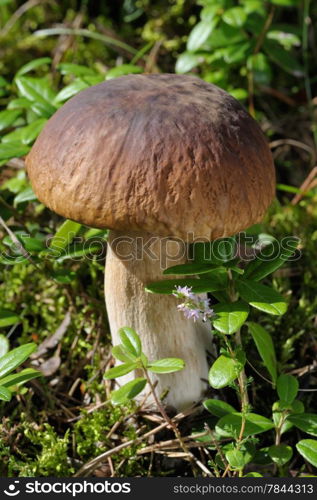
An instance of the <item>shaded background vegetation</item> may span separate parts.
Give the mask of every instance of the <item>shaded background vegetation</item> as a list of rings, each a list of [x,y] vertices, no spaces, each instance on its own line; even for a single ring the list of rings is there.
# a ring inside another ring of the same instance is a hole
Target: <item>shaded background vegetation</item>
[[[47,377],[31,382],[29,392],[22,391],[7,405],[0,404],[1,429],[0,452],[0,475],[71,475],[86,461],[152,425],[149,415],[139,412],[129,419],[131,408],[115,409],[105,402],[111,386],[103,381],[103,374],[111,361],[109,335],[103,297],[103,259],[76,253],[78,247],[72,247],[62,260],[50,261],[41,256],[46,240],[55,233],[63,220],[38,203],[31,191],[24,171],[23,158],[47,118],[69,97],[88,85],[131,72],[167,72],[192,73],[220,86],[240,100],[260,123],[269,140],[276,164],[278,185],[277,198],[263,224],[253,228],[251,232],[256,235],[265,233],[279,238],[290,234],[300,237],[301,258],[290,263],[273,277],[274,285],[289,298],[289,311],[281,318],[259,318],[272,334],[280,363],[284,370],[299,375],[302,399],[311,411],[316,410],[316,395],[310,390],[316,388],[317,260],[317,192],[312,171],[304,193],[298,189],[316,165],[317,130],[316,126],[317,42],[314,27],[317,16],[317,4],[308,0],[274,0],[265,2],[258,0],[173,0],[75,1],[33,0],[26,1],[0,0],[0,108],[19,110],[14,120],[4,124],[0,121],[2,140],[0,147],[0,213],[9,228],[18,235],[22,232],[32,235],[24,244],[32,259],[21,257],[21,263],[13,265],[2,256],[13,245],[5,229],[1,227],[0,292],[0,307],[12,312],[8,320],[0,320],[1,332],[8,336],[12,347],[33,339],[38,345],[55,335],[47,348],[39,352],[32,365],[40,368]],[[134,444],[101,464],[94,474],[138,475],[187,474],[184,462],[137,454]],[[265,381],[249,368],[249,374],[255,378],[252,404],[264,414],[274,401]],[[20,68],[38,58],[47,58],[29,72],[17,75]],[[106,238],[106,234],[82,228],[78,234],[86,240],[98,235]],[[296,474],[305,469],[303,459],[296,457],[290,467]],[[232,6],[240,8],[231,19],[225,14]],[[12,154],[3,153],[2,144],[13,145]],[[199,421],[183,423],[186,430],[199,425]],[[253,347],[249,345],[250,359],[258,359]],[[296,438],[294,430],[287,435],[289,444]],[[259,359],[255,368],[266,375]],[[234,401],[235,395],[226,393],[223,397]],[[70,63],[89,68],[86,72]],[[114,431],[113,426],[118,420],[122,423]],[[31,125],[27,132],[19,130]]]

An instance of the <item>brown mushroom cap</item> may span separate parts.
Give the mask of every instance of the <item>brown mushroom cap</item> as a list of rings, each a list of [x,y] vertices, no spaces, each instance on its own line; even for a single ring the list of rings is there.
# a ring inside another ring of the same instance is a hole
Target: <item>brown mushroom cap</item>
[[[213,239],[236,233],[261,220],[274,195],[275,181],[274,165],[268,145],[258,125],[234,98],[222,90],[195,77],[169,74],[126,76],[108,81],[82,91],[60,108],[48,122],[36,141],[26,160],[28,174],[35,192],[39,199],[52,210],[63,216],[94,227],[147,232],[162,236],[177,237],[193,241],[193,237]]]

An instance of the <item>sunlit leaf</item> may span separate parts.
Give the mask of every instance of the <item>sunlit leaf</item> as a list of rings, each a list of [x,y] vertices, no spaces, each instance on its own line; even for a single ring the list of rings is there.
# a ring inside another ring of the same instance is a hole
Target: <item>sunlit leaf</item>
[[[241,326],[243,325],[247,318],[249,313],[249,309],[248,305],[240,301],[236,301],[238,302],[224,304],[220,303],[213,306],[213,310],[216,315],[212,322],[214,328],[219,331],[227,335],[230,335],[238,331]]]
[[[277,376],[277,364],[275,351],[273,342],[272,338],[268,332],[260,325],[252,322],[248,322],[248,327],[251,334],[256,345],[258,351],[263,361],[265,366],[270,374],[273,382],[276,382]]]
[[[287,309],[287,304],[283,297],[276,291],[274,289],[251,280],[242,279],[236,281],[236,286],[241,298],[247,302],[252,306],[260,310],[273,315],[281,315],[285,313]]]
[[[0,358],[0,378],[4,377],[20,365],[35,351],[37,347],[35,343],[30,343],[23,345],[12,350]]]
[[[309,439],[306,439],[299,441],[296,445],[297,450],[304,458],[306,460],[315,467],[317,467],[317,440]]]
[[[178,358],[162,358],[162,359],[152,362],[148,364],[148,369],[153,372],[156,373],[172,373],[181,370],[185,367],[185,364],[183,360]]]
[[[117,390],[111,393],[111,398],[112,402],[116,405],[123,404],[127,402],[135,397],[143,390],[146,385],[147,381],[145,378],[137,378],[132,381],[124,385]]]

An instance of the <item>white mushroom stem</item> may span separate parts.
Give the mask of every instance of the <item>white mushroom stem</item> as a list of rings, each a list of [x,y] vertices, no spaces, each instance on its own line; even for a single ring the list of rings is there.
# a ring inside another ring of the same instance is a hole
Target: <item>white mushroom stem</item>
[[[204,393],[208,374],[206,351],[212,349],[212,338],[209,324],[187,318],[176,308],[180,301],[171,295],[159,295],[146,292],[144,287],[151,282],[162,279],[162,273],[165,268],[186,262],[186,245],[174,240],[162,239],[146,233],[125,233],[110,231],[105,274],[105,289],[106,303],[113,344],[117,345],[120,341],[118,334],[119,327],[127,326],[132,327],[140,335],[144,352],[150,361],[168,357],[178,357],[184,359],[186,366],[184,370],[174,373],[161,375],[151,374],[152,380],[157,383],[156,389],[159,396],[168,390],[165,404],[181,410],[200,400]],[[130,374],[117,380],[121,384],[126,383],[136,375]]]

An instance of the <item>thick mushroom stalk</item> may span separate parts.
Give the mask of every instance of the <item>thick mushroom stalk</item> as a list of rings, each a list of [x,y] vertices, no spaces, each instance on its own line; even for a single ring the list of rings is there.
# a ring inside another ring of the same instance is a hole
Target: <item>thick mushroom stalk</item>
[[[156,389],[159,395],[168,390],[165,403],[179,410],[189,406],[198,401],[204,394],[208,372],[207,357],[206,351],[211,349],[212,340],[210,324],[185,318],[177,308],[179,301],[173,296],[152,294],[145,291],[146,284],[161,279],[163,269],[173,265],[181,264],[186,261],[185,244],[165,238],[161,239],[147,233],[125,233],[110,231],[105,276],[105,291],[107,311],[114,345],[119,344],[118,329],[123,326],[129,326],[135,329],[141,337],[143,350],[150,360],[154,360],[167,357],[178,357],[183,359],[186,365],[185,369],[179,372],[164,375],[152,374],[152,379],[157,382]],[[133,373],[120,378],[119,382],[125,383],[132,379]]]

